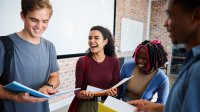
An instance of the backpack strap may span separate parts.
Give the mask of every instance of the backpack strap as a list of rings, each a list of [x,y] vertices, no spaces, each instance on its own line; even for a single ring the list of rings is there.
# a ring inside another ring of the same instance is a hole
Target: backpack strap
[[[4,48],[5,52],[5,56],[4,61],[5,59],[4,64],[4,69],[3,73],[0,78],[0,83],[4,85],[8,83],[8,78],[10,67],[10,63],[12,58],[14,54],[14,49],[13,42],[10,37],[6,36],[1,36],[0,39],[2,41]]]

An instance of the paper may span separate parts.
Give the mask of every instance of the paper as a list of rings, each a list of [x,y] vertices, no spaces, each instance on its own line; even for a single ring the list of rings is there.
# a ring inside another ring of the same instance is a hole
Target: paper
[[[103,91],[104,90],[93,86],[88,85],[86,91],[90,91],[95,92]]]
[[[100,102],[98,102],[98,112],[117,112],[117,111],[111,108],[106,106]]]
[[[136,106],[135,108],[134,106],[127,103],[121,100],[119,100],[113,97],[109,96],[108,96],[104,103],[104,105],[110,108],[112,108],[112,109],[117,111],[118,112],[133,112],[136,110]]]
[[[69,89],[66,91],[59,92],[55,94],[49,96],[52,97],[57,96],[71,92],[73,92],[77,90],[80,90],[82,88],[77,88],[73,89]]]
[[[15,81],[13,81],[13,82],[4,86],[5,89],[15,92],[26,92],[33,96],[43,98],[49,98],[55,96],[61,95],[67,93],[75,91],[81,89],[79,88],[71,89],[67,91],[62,92],[54,94],[55,95],[47,95],[35,90],[28,87]]]
[[[117,88],[118,87],[133,77],[132,75],[131,77],[127,78],[125,78],[112,87],[113,88]]]

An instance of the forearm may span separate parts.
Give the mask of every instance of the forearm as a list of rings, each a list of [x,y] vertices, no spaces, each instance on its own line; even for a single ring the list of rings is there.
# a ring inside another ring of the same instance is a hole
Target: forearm
[[[169,93],[169,85],[168,81],[164,81],[166,82],[162,84],[158,90],[158,97],[156,102],[159,103],[165,104],[167,100]]]
[[[2,85],[0,85],[0,99],[7,100],[17,101],[17,97],[18,99],[17,95],[18,94],[16,94],[5,89],[4,89]]]
[[[53,87],[54,89],[58,87],[60,83],[60,81],[59,77],[58,72],[53,72],[55,73],[51,73],[51,74],[48,81],[49,84],[53,85]]]

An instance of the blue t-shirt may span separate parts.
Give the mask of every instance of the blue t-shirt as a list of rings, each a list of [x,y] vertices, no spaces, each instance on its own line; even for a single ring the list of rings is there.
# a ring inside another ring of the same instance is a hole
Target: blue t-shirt
[[[43,38],[42,37],[39,44],[35,45],[26,41],[21,38],[15,33],[8,36],[11,37],[11,38],[14,44],[14,55],[11,61],[10,69],[9,82],[16,81],[25,85],[33,89],[37,90],[41,87],[48,81],[50,73],[51,73],[55,72],[59,70],[55,48],[53,44],[49,41]],[[5,106],[6,111],[4,112],[49,112],[49,106],[48,101],[37,103],[19,103],[7,100],[3,102]],[[0,43],[0,73],[1,75],[3,71],[4,61],[4,54],[5,54],[3,46],[1,40]]]
[[[200,112],[200,46],[195,46],[197,47],[193,47],[192,50],[187,53],[187,56],[185,62],[184,62],[182,67],[179,72],[178,77],[175,82],[173,87],[172,88],[166,104],[164,110],[166,112]],[[198,57],[194,62],[195,56],[199,56]]]

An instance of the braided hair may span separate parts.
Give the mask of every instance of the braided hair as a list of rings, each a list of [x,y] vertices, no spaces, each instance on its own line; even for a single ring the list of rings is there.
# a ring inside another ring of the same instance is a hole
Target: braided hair
[[[145,53],[147,57],[147,69],[146,71],[148,72],[152,70],[156,70],[160,67],[164,65],[168,60],[167,59],[167,53],[164,49],[164,48],[159,40],[154,40],[152,41],[147,40],[143,41],[141,44],[140,43],[137,47],[133,55],[133,57],[135,60],[136,64],[138,64],[138,62],[136,58],[139,50],[142,48],[145,48]]]

